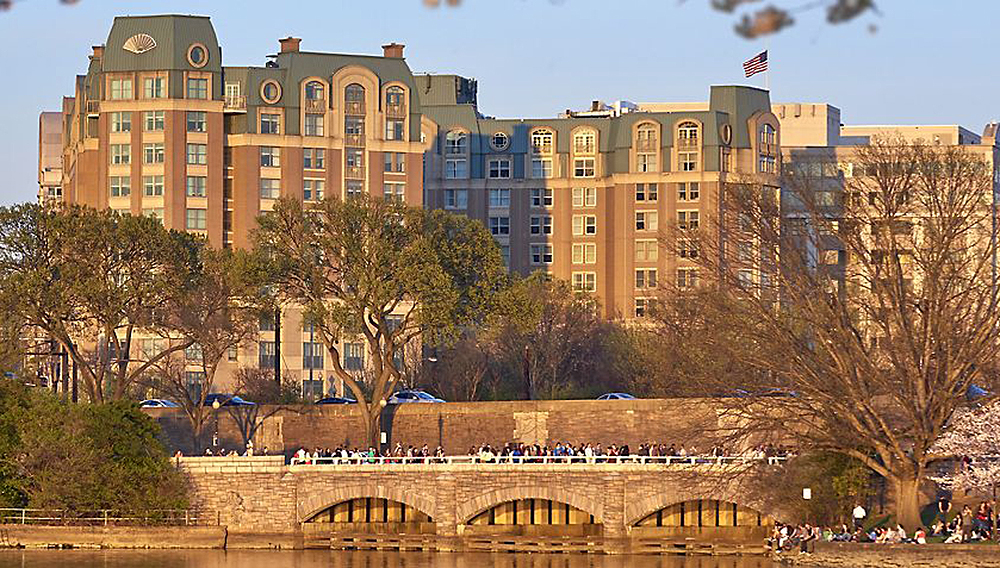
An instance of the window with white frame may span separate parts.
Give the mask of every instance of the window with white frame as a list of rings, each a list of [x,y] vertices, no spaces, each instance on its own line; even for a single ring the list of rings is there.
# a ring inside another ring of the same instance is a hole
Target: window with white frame
[[[348,179],[350,180],[345,180],[345,195],[348,199],[360,197],[365,194],[364,183],[360,180]]]
[[[760,173],[776,173],[777,169],[776,164],[777,164],[775,156],[760,155],[758,165]]]
[[[597,219],[595,215],[575,215],[572,217],[573,229],[573,235],[578,236],[587,236],[596,235],[597,231]]]
[[[586,131],[582,132],[579,132],[574,135],[574,154],[594,154],[596,150],[596,136],[594,132],[590,131]]]
[[[383,152],[384,164],[384,172],[391,173],[405,173],[405,164],[406,154],[401,152]]]
[[[510,244],[500,243],[499,242],[499,246],[505,267],[510,267]]]
[[[764,124],[761,128],[760,133],[760,141],[763,146],[773,146],[776,142],[776,130],[772,125],[768,124]]]
[[[574,208],[591,207],[595,207],[597,203],[597,193],[596,188],[573,187],[572,190],[572,203]]]
[[[691,171],[697,171],[697,164],[698,152],[678,152],[678,162],[680,171],[690,172]]]
[[[110,148],[109,156],[111,165],[125,165],[130,163],[130,144],[112,144]]]
[[[164,130],[165,122],[165,115],[164,111],[146,111],[143,113],[144,123],[144,131],[160,131]]]
[[[572,264],[596,264],[596,243],[574,243],[572,246]]]
[[[303,179],[303,196],[305,201],[319,201],[324,198],[325,190],[325,180],[319,179]]]
[[[635,240],[635,262],[656,262],[658,259],[658,250],[659,250],[657,241],[652,239]]]
[[[405,203],[405,182],[383,182],[383,197],[386,201],[398,203]]]
[[[343,356],[344,360],[343,365],[344,369],[350,371],[361,371],[364,367],[364,344],[360,343],[351,342],[344,343]]]
[[[444,207],[447,209],[467,209],[468,190],[466,189],[444,189]]]
[[[190,208],[186,210],[186,228],[189,230],[206,230],[207,226],[207,209],[198,209]]]
[[[697,148],[699,145],[699,126],[693,122],[684,122],[678,126],[677,133],[678,147],[683,148]]]
[[[649,314],[649,310],[653,303],[654,299],[650,298],[635,298],[634,303],[634,316],[637,318],[644,318]]]
[[[510,208],[510,189],[489,189],[489,208]]]
[[[549,264],[553,262],[553,246],[550,244],[531,244],[529,248],[531,263],[536,265],[543,264]]]
[[[187,164],[192,165],[207,165],[207,144],[196,144],[188,143],[186,146],[186,152]]]
[[[678,201],[697,201],[700,197],[700,186],[698,182],[677,183],[678,197]]]
[[[202,111],[188,111],[186,114],[186,126],[188,132],[207,132],[207,123],[206,112]]]
[[[510,219],[506,216],[492,216],[488,218],[488,225],[491,234],[495,236],[502,236],[510,234]]]
[[[677,211],[677,218],[678,228],[685,230],[695,230],[699,228],[700,215],[699,211],[694,211],[686,210],[686,211]]]
[[[640,172],[647,172],[656,171],[657,156],[659,151],[658,136],[658,129],[655,124],[647,124],[640,125],[636,132],[636,169]]]
[[[189,176],[186,177],[186,197],[193,197],[204,198],[207,194],[207,178],[204,176]]]
[[[143,163],[148,164],[164,163],[165,157],[164,143],[160,142],[161,143],[145,143],[143,146]]]
[[[657,183],[637,183],[635,189],[635,202],[648,202],[650,203],[658,201],[658,187]]]
[[[649,289],[655,289],[657,286],[657,268],[641,268],[635,270],[635,288],[644,290]]]
[[[531,133],[531,148],[533,154],[546,155],[553,153],[553,145],[554,135],[552,131],[546,130],[537,130]]]
[[[131,178],[128,176],[109,176],[109,187],[110,197],[114,198],[121,197],[127,197],[130,195],[131,185]]]
[[[572,272],[572,286],[574,291],[581,292],[596,292],[596,272]]]
[[[260,178],[260,199],[277,199],[280,195],[280,179],[264,178]]]
[[[508,147],[509,143],[509,138],[506,133],[502,132],[497,132],[493,134],[490,142],[493,149],[499,151],[503,151]]]
[[[488,176],[492,179],[508,179],[511,175],[511,167],[510,159],[506,158],[498,158],[494,159],[490,159],[488,163]]]
[[[320,342],[303,342],[303,369],[324,369],[324,345]],[[323,381],[316,381],[321,383]]]
[[[468,177],[468,164],[465,158],[458,159],[450,158],[445,160],[445,179],[464,179]]]
[[[260,118],[260,134],[280,134],[280,114],[274,113],[261,113]]]
[[[658,230],[658,213],[655,211],[637,211],[635,214],[635,231],[654,231]]]
[[[553,190],[550,188],[532,188],[530,191],[530,196],[531,206],[534,208],[547,208],[553,206]]]
[[[532,158],[532,177],[538,179],[551,178],[553,175],[553,160],[550,158]]]
[[[305,148],[303,151],[303,165],[304,169],[325,169],[325,149],[321,148]]]
[[[690,289],[696,287],[698,282],[697,269],[691,268],[678,268],[676,272],[676,284],[679,289]]]
[[[133,98],[133,84],[131,79],[112,79],[110,82],[110,100],[125,100]]]
[[[653,172],[657,171],[657,155],[654,153],[639,153],[637,156],[637,172]]]
[[[165,97],[166,78],[162,77],[148,77],[143,80],[144,91],[143,92],[144,98],[149,99]]]
[[[164,195],[164,176],[160,175],[148,175],[143,177],[143,195],[147,197],[156,197]]]
[[[113,112],[111,115],[111,132],[131,132],[131,112]]]
[[[191,99],[208,99],[208,79],[204,78],[188,78],[186,88],[186,98]]]
[[[445,139],[445,153],[448,155],[465,155],[468,151],[468,135],[465,131],[452,130],[447,133]]]
[[[304,136],[324,136],[324,115],[316,113],[306,113],[304,120]]]
[[[574,158],[574,177],[583,178],[591,178],[595,176],[595,158]]]
[[[530,217],[530,235],[551,235],[553,231],[552,220],[552,216],[534,216]]]
[[[276,168],[280,167],[280,147],[260,146],[260,167],[271,167]]]
[[[405,140],[405,122],[403,119],[389,118],[385,121],[386,130],[385,137],[386,140],[395,141]]]

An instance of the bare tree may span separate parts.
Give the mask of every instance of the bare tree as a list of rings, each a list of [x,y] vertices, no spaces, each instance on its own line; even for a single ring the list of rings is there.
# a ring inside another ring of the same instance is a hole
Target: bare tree
[[[933,447],[972,384],[991,380],[987,370],[1000,344],[1000,306],[994,272],[996,245],[991,172],[982,159],[958,147],[933,147],[891,139],[877,139],[856,149],[851,177],[818,178],[801,170],[784,172],[783,197],[778,201],[775,188],[746,183],[725,186],[718,219],[695,235],[682,235],[698,241],[700,289],[664,298],[655,315],[667,342],[676,330],[697,329],[699,341],[689,346],[702,358],[727,362],[705,374],[694,364],[687,366],[690,381],[709,394],[724,394],[732,435],[740,440],[792,440],[803,450],[830,451],[853,457],[890,481],[898,520],[911,528],[919,523],[920,489],[931,463],[943,457]],[[666,240],[677,247],[677,233]]]

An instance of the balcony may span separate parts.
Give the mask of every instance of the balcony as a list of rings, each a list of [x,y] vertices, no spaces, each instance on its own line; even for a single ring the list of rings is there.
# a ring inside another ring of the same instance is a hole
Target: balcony
[[[364,134],[345,134],[345,146],[356,147],[365,147],[365,139]]]
[[[679,148],[695,148],[699,146],[698,138],[694,137],[679,137],[677,143]]]
[[[88,116],[95,117],[99,115],[100,109],[100,101],[96,100],[87,100],[86,103],[86,111]]]
[[[658,150],[657,145],[657,140],[654,138],[638,138],[636,145],[636,150],[640,152],[654,152]]]
[[[388,103],[386,106],[386,116],[390,118],[405,118],[407,113],[406,105],[403,103]]]
[[[365,103],[362,99],[358,101],[346,101],[345,106],[345,115],[357,115],[364,116],[366,113],[365,107]]]
[[[246,95],[226,95],[224,98],[224,112],[238,113],[242,112],[246,112]]]
[[[365,175],[364,166],[358,165],[346,165],[345,177],[348,179],[352,179],[361,180],[365,179]]]
[[[303,107],[306,112],[311,112],[322,113],[326,111],[326,101],[322,99],[305,99]]]
[[[579,143],[574,145],[574,154],[584,154],[591,155],[595,153],[595,147],[593,143]]]

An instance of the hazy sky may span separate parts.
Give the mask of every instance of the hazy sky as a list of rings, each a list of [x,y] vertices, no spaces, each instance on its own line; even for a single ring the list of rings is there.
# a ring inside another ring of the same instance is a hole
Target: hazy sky
[[[797,25],[767,40],[747,41],[732,33],[733,17],[709,9],[707,0],[465,0],[460,7],[426,8],[420,0],[274,0],[142,1],[82,0],[75,6],[61,6],[57,0],[18,0],[9,12],[0,12],[0,51],[6,58],[0,92],[0,175],[0,204],[35,199],[37,186],[37,117],[42,110],[58,110],[62,95],[73,95],[73,77],[85,72],[91,45],[104,43],[115,15],[169,13],[209,14],[224,51],[224,65],[261,65],[278,47],[277,38],[292,35],[303,38],[303,50],[379,54],[381,44],[396,41],[406,44],[406,58],[413,72],[455,73],[478,78],[480,111],[500,117],[552,117],[565,108],[584,108],[591,100],[674,101],[706,100],[710,84],[763,84],[762,76],[743,79],[741,63],[765,47],[770,48],[772,101],[828,102],[841,108],[845,124],[928,123],[958,123],[979,133],[986,122],[1000,118],[1000,76],[996,69],[1000,0],[877,0],[881,13],[838,26],[825,25],[821,11],[796,12]],[[804,5],[810,2],[779,0],[782,5]]]

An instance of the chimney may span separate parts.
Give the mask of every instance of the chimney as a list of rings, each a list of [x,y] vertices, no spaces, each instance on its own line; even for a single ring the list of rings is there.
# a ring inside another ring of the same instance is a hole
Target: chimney
[[[104,50],[104,45],[96,45],[91,47],[93,51],[92,58],[94,59],[98,59],[102,58]]]
[[[287,37],[279,40],[281,53],[292,52],[298,52],[301,41],[301,38]]]
[[[405,45],[393,42],[382,46],[383,50],[383,56],[387,58],[396,58],[403,59],[403,52]]]

